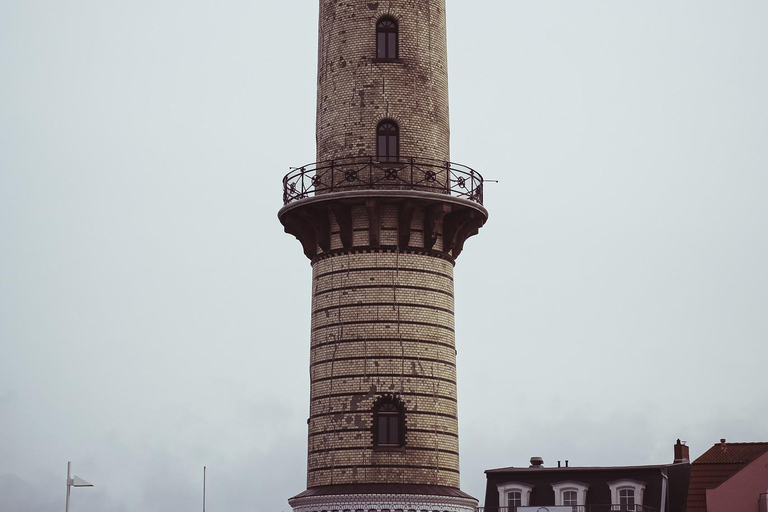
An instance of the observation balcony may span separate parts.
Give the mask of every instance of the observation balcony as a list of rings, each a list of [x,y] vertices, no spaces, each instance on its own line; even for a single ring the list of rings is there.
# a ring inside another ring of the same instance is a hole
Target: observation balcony
[[[396,159],[379,160],[375,157],[351,157],[308,164],[294,169],[283,178],[283,200],[285,205],[304,199],[330,193],[367,190],[376,191],[418,191],[442,194],[483,205],[483,178],[478,172],[464,165],[436,160],[411,157],[400,157]]]

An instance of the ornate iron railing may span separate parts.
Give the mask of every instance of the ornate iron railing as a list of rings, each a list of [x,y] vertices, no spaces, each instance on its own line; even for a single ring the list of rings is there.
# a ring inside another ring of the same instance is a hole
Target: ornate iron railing
[[[354,157],[314,163],[294,169],[283,178],[283,198],[284,204],[327,193],[355,190],[411,190],[441,193],[483,204],[483,178],[478,172],[464,165],[436,160],[405,157],[390,161],[379,160],[374,157]]]

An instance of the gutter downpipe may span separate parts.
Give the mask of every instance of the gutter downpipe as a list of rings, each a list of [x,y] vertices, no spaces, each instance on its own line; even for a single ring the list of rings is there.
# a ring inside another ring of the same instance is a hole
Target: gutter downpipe
[[[667,500],[668,500],[667,491],[668,483],[669,479],[667,473],[666,467],[661,469],[662,479],[662,489],[661,502],[660,506],[661,506],[660,512],[666,512]]]

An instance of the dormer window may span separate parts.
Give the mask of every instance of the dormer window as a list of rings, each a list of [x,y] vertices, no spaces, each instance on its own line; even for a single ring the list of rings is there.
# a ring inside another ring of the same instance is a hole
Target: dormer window
[[[509,511],[511,512],[515,512],[518,507],[522,507],[522,493],[519,491],[512,491],[507,493],[507,500],[506,504]]]
[[[635,493],[634,489],[619,489],[619,500],[620,510],[625,511],[635,511]]]
[[[518,482],[508,482],[508,483],[497,485],[497,489],[499,494],[499,510],[505,512],[516,512],[518,507],[526,507],[530,505],[530,497],[534,486]]]
[[[571,506],[573,511],[578,511],[585,505],[587,493],[590,485],[575,481],[563,481],[561,482],[553,483],[552,487],[555,493],[555,504],[558,506]]]
[[[376,55],[378,59],[397,59],[399,51],[398,44],[399,35],[398,24],[393,18],[386,17],[379,20],[377,27],[377,53]]]
[[[642,510],[644,491],[646,487],[646,483],[639,481],[627,479],[607,483],[611,491],[612,503],[617,511],[634,512]]]

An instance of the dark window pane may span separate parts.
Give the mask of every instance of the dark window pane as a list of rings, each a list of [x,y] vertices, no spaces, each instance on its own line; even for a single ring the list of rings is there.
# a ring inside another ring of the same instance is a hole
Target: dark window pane
[[[387,136],[383,135],[378,135],[378,146],[377,150],[378,156],[380,160],[385,160],[387,152]]]
[[[396,161],[398,154],[397,140],[397,136],[388,136],[389,141],[388,142],[388,149],[387,153],[390,161]]]
[[[380,416],[378,419],[378,439],[377,444],[382,445],[387,444],[387,435],[388,437],[387,428],[387,418]]]
[[[398,425],[399,418],[395,416],[391,416],[387,418],[388,426],[388,435],[387,442],[388,444],[397,445],[399,444]]]
[[[380,31],[377,35],[377,58],[386,58],[386,39],[387,35]]]
[[[397,58],[397,33],[388,33],[387,58]]]

